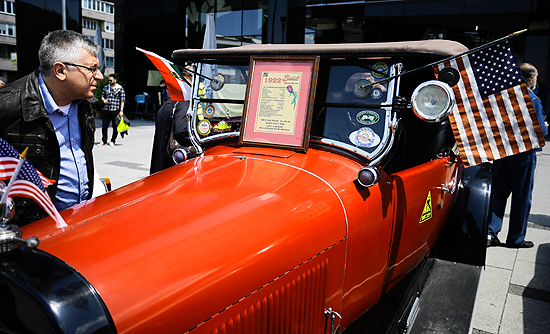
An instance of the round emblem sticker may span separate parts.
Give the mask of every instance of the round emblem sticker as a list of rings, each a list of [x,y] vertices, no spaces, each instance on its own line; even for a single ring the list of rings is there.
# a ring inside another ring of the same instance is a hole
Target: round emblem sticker
[[[362,147],[371,148],[377,146],[380,142],[380,138],[371,128],[365,127],[353,132],[349,136],[350,141],[357,146]]]
[[[204,112],[207,117],[210,117],[214,115],[215,111],[215,109],[213,105],[207,105],[205,109],[205,112]]]
[[[386,63],[382,62],[378,62],[372,66],[372,75],[376,78],[378,79],[383,78],[388,76],[389,67]]]
[[[360,111],[356,116],[356,120],[360,123],[364,125],[371,125],[376,124],[379,120],[380,118],[378,114],[374,111],[368,110],[363,110],[365,111]]]
[[[374,88],[371,94],[371,98],[375,100],[380,99],[382,96],[382,90],[379,88]]]
[[[211,123],[207,120],[203,120],[198,123],[197,130],[200,135],[205,136],[209,134],[211,130]]]

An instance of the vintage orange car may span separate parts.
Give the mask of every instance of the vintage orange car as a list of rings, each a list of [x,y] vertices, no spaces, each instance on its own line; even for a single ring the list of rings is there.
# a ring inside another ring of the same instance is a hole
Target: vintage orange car
[[[177,165],[61,212],[69,227],[57,230],[50,217],[24,226],[18,240],[5,235],[18,229],[4,222],[0,272],[0,333],[340,333],[465,332],[469,329],[481,268],[484,262],[491,197],[491,171],[489,166],[463,168],[446,114],[453,108],[452,82],[436,81],[431,67],[426,65],[468,50],[461,44],[443,39],[392,43],[320,45],[255,45],[213,50],[175,50],[172,57],[179,63],[203,64],[195,80],[189,130],[193,145],[176,152]],[[39,246],[25,242],[31,235],[39,238]]]

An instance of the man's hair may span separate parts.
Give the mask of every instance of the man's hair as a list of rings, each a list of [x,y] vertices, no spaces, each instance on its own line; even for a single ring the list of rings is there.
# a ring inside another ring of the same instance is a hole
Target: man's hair
[[[109,74],[109,77],[113,78],[114,80],[118,80],[117,76],[115,75],[117,74]]]
[[[57,30],[47,34],[42,41],[38,52],[40,64],[39,71],[45,76],[49,76],[52,72],[53,64],[56,62],[70,62],[75,63],[83,57],[81,50],[84,50],[96,56],[99,51],[99,46],[89,38],[79,33],[69,30]]]
[[[527,63],[523,63],[520,67],[523,76],[526,82],[528,87],[532,89],[536,84],[537,83],[531,80],[535,78],[534,77],[538,72],[536,68],[536,67],[531,64]]]

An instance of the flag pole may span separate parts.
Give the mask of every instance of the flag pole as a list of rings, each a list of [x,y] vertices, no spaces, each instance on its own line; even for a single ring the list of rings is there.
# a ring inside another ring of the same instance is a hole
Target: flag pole
[[[412,70],[407,72],[403,72],[401,75],[424,69],[445,62],[462,56],[468,54],[497,43],[502,41],[519,35],[527,31],[528,31],[528,29],[524,29],[502,37],[496,40],[487,43],[469,50],[468,50],[457,55],[451,56],[442,60],[437,61],[427,65]]]
[[[2,196],[0,204],[5,205],[7,201],[9,192],[17,178],[19,173],[26,158],[28,147],[21,153],[21,157],[10,181],[3,195]]]
[[[527,29],[523,29],[502,37],[498,39],[466,51],[461,53],[457,55],[451,56],[441,60],[436,61],[432,63],[413,69],[409,71],[405,71],[399,74],[394,75],[382,80],[362,86],[364,90],[365,89],[376,84],[383,82],[387,82],[394,79],[402,76],[406,74],[412,73],[427,68],[432,67],[438,64],[454,59],[462,56],[476,51],[480,49],[484,48],[502,41],[519,35],[529,30]]]

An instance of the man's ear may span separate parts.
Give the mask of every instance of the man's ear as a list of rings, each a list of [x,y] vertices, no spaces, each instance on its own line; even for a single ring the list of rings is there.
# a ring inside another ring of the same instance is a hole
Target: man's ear
[[[53,73],[56,78],[62,81],[64,81],[66,78],[67,73],[67,69],[65,65],[64,64],[60,62],[56,62],[53,66]]]

